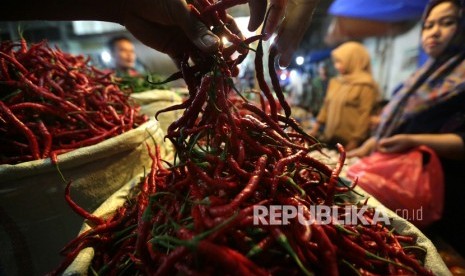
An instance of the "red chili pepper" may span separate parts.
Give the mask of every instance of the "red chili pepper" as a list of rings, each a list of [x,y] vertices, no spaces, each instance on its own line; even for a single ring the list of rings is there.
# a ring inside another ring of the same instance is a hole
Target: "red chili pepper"
[[[336,248],[330,240],[328,236],[325,232],[321,225],[316,224],[312,224],[311,227],[314,239],[319,245],[321,247],[319,251],[321,259],[320,267],[323,275],[339,275],[339,270],[337,266]]]
[[[0,58],[2,58],[14,65],[18,71],[19,70],[22,74],[27,74],[28,72],[28,70],[20,63],[19,63],[17,59],[16,59],[12,56],[8,55],[5,53],[0,51]]]
[[[218,81],[219,90],[217,92],[218,103],[223,111],[226,115],[226,117],[228,120],[228,124],[231,130],[230,140],[232,145],[231,149],[234,154],[236,152],[235,151],[238,147],[239,144],[238,137],[239,130],[235,122],[233,114],[229,111],[230,108],[227,101],[228,92],[230,91],[230,87],[225,83],[223,79],[220,78]]]
[[[307,134],[299,125],[296,121],[296,120],[291,117],[286,117],[279,114],[278,115],[278,120],[283,122],[288,125],[294,130],[305,137],[314,142],[310,145],[317,144],[319,144],[319,142],[313,137]]]
[[[299,151],[293,155],[288,156],[279,160],[276,164],[275,168],[273,170],[273,175],[274,177],[271,189],[272,194],[275,194],[277,189],[279,178],[279,176],[283,174],[284,172],[284,168],[290,164],[295,162],[300,159],[307,154],[307,152],[302,150]]]
[[[255,256],[255,255],[259,254],[265,250],[266,250],[273,244],[274,240],[274,238],[270,235],[269,235],[264,238],[258,243],[251,248],[248,252],[246,256],[250,258]]]
[[[60,147],[63,149],[74,149],[89,145],[92,145],[104,140],[108,137],[110,137],[115,134],[117,133],[117,131],[121,129],[121,126],[115,126],[110,130],[103,133],[97,136],[94,136],[90,138],[83,140],[78,141],[74,143],[63,145]]]
[[[49,157],[50,152],[52,145],[52,137],[50,133],[44,123],[40,120],[38,125],[39,127],[39,132],[40,130],[42,137],[43,135],[44,143],[42,154],[42,158],[46,158]]]
[[[271,118],[276,121],[277,121],[277,109],[275,100],[265,80],[263,66],[263,53],[262,40],[259,40],[259,42],[256,50],[254,64],[255,64],[256,76],[259,86],[261,90],[264,94],[268,102],[270,108]]]
[[[250,150],[254,149],[256,151],[260,154],[264,154],[268,156],[274,156],[273,151],[270,149],[260,144],[252,138],[246,133],[244,131],[240,131],[239,135],[244,141],[245,142],[250,145]]]
[[[162,113],[183,109],[189,107],[192,102],[193,98],[188,98],[187,100],[180,104],[174,105],[161,109],[155,113],[155,119],[159,120],[158,119],[158,116]]]
[[[0,66],[3,77],[4,81],[11,81],[11,79],[9,71],[5,61],[5,59],[0,59]]]
[[[66,257],[55,270],[47,274],[48,275],[61,275],[61,271],[62,272],[73,262],[76,257],[84,248],[91,247],[97,244],[101,243],[101,239],[97,237],[93,237],[88,239],[78,245],[73,251],[66,255]]]
[[[57,155],[58,157],[58,155],[66,153],[75,149],[76,148],[68,148],[70,149],[66,149],[52,150],[50,154],[51,163],[54,165],[57,165],[58,163]]]
[[[241,275],[269,275],[265,271],[257,266],[243,255],[236,251],[224,246],[217,245],[213,243],[203,240],[205,241],[200,241],[196,249],[200,254],[204,254],[208,258],[213,260],[219,263],[229,270],[234,274]]]
[[[150,201],[143,211],[143,214],[139,217],[138,221],[137,238],[135,246],[136,246],[136,253],[139,257],[148,275],[152,275],[154,272],[151,265],[151,258],[147,248],[147,239],[151,230],[152,225],[151,223],[153,215],[152,206],[156,199],[151,197]]]
[[[229,203],[227,205],[211,207],[208,211],[214,216],[220,216],[231,215],[239,205],[249,197],[251,196],[253,192],[257,189],[260,179],[264,172],[265,167],[267,160],[267,156],[261,156],[257,161],[256,168],[244,189]]]
[[[34,159],[40,159],[40,153],[38,143],[36,138],[34,134],[24,123],[19,120],[5,104],[3,101],[0,101],[0,111],[3,116],[4,120],[7,120],[12,124],[21,132],[25,135],[28,140],[30,146],[32,155]]]
[[[15,112],[26,109],[30,109],[33,111],[37,111],[53,115],[63,119],[69,119],[69,117],[60,110],[55,108],[54,106],[46,103],[45,103],[24,102],[16,104],[10,106],[11,111]]]
[[[88,212],[78,205],[71,199],[70,192],[70,187],[72,182],[71,181],[66,185],[65,192],[65,198],[68,203],[73,210],[79,215],[96,225],[104,224],[104,220]]]
[[[332,172],[328,184],[326,204],[328,205],[332,205],[335,191],[336,191],[336,187],[338,180],[340,172],[341,172],[344,165],[346,155],[343,146],[339,144],[337,144],[338,149],[340,153],[339,161],[338,162],[336,166]]]
[[[183,246],[179,247],[175,249],[162,259],[162,263],[159,265],[157,270],[154,275],[155,276],[163,276],[168,275],[171,268],[181,259],[186,256],[189,252],[187,248]]]
[[[262,34],[258,34],[260,35],[255,35],[250,37],[243,40],[239,43],[236,43],[228,47],[224,48],[222,52],[223,56],[228,57],[230,56],[236,51],[242,47],[243,48],[247,48],[249,44],[250,44],[258,40],[263,39],[264,35]],[[235,64],[239,64],[242,62],[238,61],[237,63],[231,65],[232,68]],[[245,54],[241,54],[245,56],[247,55]]]
[[[287,139],[289,139],[288,133],[284,132],[284,130],[280,127],[278,123],[270,118],[265,112],[261,110],[257,107],[256,106],[249,103],[242,103],[242,107],[254,113],[274,130],[278,132],[279,134]]]
[[[206,183],[212,187],[228,189],[232,189],[237,187],[237,183],[232,181],[224,181],[221,179],[214,179],[209,176],[208,175],[205,171],[203,171],[197,166],[190,161],[189,161],[187,165],[190,171],[194,173],[201,179]]]
[[[202,82],[200,86],[199,90],[196,95],[190,106],[185,111],[183,115],[169,126],[167,132],[169,134],[180,126],[187,122],[189,119],[197,117],[207,97],[207,93],[211,82],[211,76],[207,76],[202,77]]]
[[[137,209],[133,208],[129,210],[123,206],[118,209],[116,213],[120,216],[118,218],[116,215],[101,224],[94,226],[94,228],[89,229],[82,233],[77,237],[64,246],[60,253],[63,254],[67,252],[73,248],[77,246],[85,240],[93,236],[97,236],[109,231],[112,231],[120,227],[127,221],[131,219],[132,216],[136,214]]]
[[[241,122],[246,125],[251,127],[251,129],[255,129],[262,132],[262,135],[265,134],[269,135],[277,143],[281,144],[281,146],[300,150],[308,150],[309,148],[295,144],[287,140],[276,131],[275,130],[270,128],[252,116],[246,115],[245,117],[241,119]]]
[[[48,82],[55,91],[57,92],[58,96],[63,97],[65,97],[65,93],[62,87],[55,82],[52,78],[53,74],[53,72],[49,72],[46,76]]]
[[[286,117],[290,117],[291,113],[291,109],[287,101],[286,100],[280,85],[278,77],[274,65],[275,67],[275,61],[277,53],[277,49],[276,45],[273,44],[270,48],[269,52],[268,67],[271,80],[273,88],[280,103],[282,108],[283,108],[285,113]]]

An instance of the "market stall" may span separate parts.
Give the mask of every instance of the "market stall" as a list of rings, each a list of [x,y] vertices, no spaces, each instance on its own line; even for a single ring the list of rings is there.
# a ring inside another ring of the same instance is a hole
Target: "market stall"
[[[330,6],[328,12],[332,17],[329,29],[326,35],[325,40],[328,44],[333,45],[349,40],[357,40],[369,37],[394,36],[405,32],[412,28],[417,21],[421,16],[428,0],[379,1],[359,0],[352,1],[340,0],[335,0]]]
[[[0,166],[0,208],[2,219],[0,231],[1,257],[1,274],[37,275],[49,272],[60,259],[58,252],[78,231],[83,219],[70,210],[64,196],[65,188],[68,183],[72,183],[71,193],[78,204],[87,209],[94,210],[121,186],[142,174],[151,163],[146,147],[162,143],[164,133],[160,127],[160,123],[140,113],[139,108],[114,82],[113,77],[92,67],[83,56],[74,56],[49,47],[45,42],[29,45],[25,42],[21,43],[5,41],[0,44],[1,61],[2,65],[0,88],[0,137],[1,141]],[[172,152],[171,148],[161,147],[164,156]]]

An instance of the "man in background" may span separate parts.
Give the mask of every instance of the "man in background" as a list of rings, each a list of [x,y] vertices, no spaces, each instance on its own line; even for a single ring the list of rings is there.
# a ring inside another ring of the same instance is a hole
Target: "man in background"
[[[113,69],[117,77],[121,77],[128,76],[135,77],[141,74],[136,69],[136,57],[135,48],[133,43],[128,37],[122,36],[118,36],[113,38],[108,41],[108,46],[110,50],[112,57],[114,65]]]

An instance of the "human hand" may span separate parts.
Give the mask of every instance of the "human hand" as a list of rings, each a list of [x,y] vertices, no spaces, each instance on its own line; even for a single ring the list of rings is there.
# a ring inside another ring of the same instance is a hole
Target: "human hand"
[[[319,132],[318,130],[310,130],[308,133],[310,136],[317,140],[321,140],[322,136]]]
[[[193,44],[202,51],[208,53],[213,53],[218,50],[220,43],[219,38],[203,24],[197,16],[191,12],[185,0],[129,1],[126,0],[126,4],[122,10],[122,24],[138,39],[143,43],[176,59],[181,58],[183,53],[192,48]],[[228,22],[226,22],[235,32],[239,31],[232,17],[228,17]]]
[[[357,148],[358,144],[357,141],[353,140],[349,141],[348,141],[346,145],[344,147],[346,151],[350,151]]]
[[[145,44],[174,58],[180,58],[185,51],[192,47],[192,43],[204,52],[211,53],[216,52],[220,44],[220,39],[203,24],[190,10],[185,0],[131,1],[123,5],[121,23],[138,39]],[[311,20],[311,15],[316,6],[318,0],[270,0],[269,6],[271,7],[265,26],[266,40],[278,29],[281,19],[285,16],[279,28],[275,43],[280,57],[279,61],[281,66],[289,65],[293,53],[298,46]],[[248,0],[251,17],[248,27],[250,31],[255,31],[263,22],[267,7],[266,0]],[[240,36],[240,32],[232,17],[228,16],[226,24],[235,33]]]
[[[348,151],[346,155],[350,158],[353,157],[363,157],[368,155],[375,149],[376,145],[376,139],[373,137],[372,137],[367,140],[359,147]]]
[[[399,134],[391,137],[380,139],[378,145],[378,149],[380,152],[391,153],[405,152],[415,146],[414,142],[412,138],[412,135],[404,134]]]
[[[313,137],[317,138],[318,134],[319,135],[320,123],[316,122],[312,125],[312,126],[310,130],[308,132],[309,135]]]
[[[286,68],[290,63],[294,52],[299,45],[306,31],[310,24],[314,10],[315,10],[319,0],[270,0],[271,11],[265,24],[265,32],[267,35],[266,40],[277,30],[277,36],[274,41],[279,55],[279,65]],[[254,16],[252,8],[251,10],[251,21]],[[260,1],[258,0],[249,0],[249,3],[253,1]],[[279,26],[279,24],[282,19],[282,23]]]

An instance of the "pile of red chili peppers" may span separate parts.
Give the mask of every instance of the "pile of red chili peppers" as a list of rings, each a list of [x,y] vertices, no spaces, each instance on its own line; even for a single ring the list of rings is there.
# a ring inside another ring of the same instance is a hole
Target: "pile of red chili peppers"
[[[355,183],[350,186],[344,185],[339,176],[345,157],[344,149],[340,147],[340,161],[333,169],[309,156],[309,151],[319,149],[320,145],[312,137],[308,136],[290,116],[290,110],[280,88],[274,67],[275,49],[271,49],[269,57],[269,71],[274,92],[285,115],[279,114],[276,100],[264,77],[262,43],[259,36],[244,40],[226,28],[225,5],[236,1],[222,1],[217,3],[201,0],[192,5],[193,11],[220,36],[226,35],[232,44],[213,56],[199,58],[198,53],[187,53],[179,72],[171,78],[183,77],[189,88],[190,96],[184,103],[163,110],[185,109],[183,115],[170,125],[166,135],[175,145],[177,157],[174,164],[168,164],[149,149],[153,162],[150,172],[143,177],[124,205],[108,218],[100,218],[86,212],[71,200],[68,187],[66,198],[75,211],[82,215],[92,227],[70,242],[63,250],[66,257],[54,273],[61,273],[84,247],[93,246],[96,254],[88,271],[103,275],[349,275],[401,275],[410,274],[433,275],[422,264],[422,249],[415,245],[415,237],[402,235],[380,223],[347,225],[333,223],[304,225],[293,219],[289,224],[265,225],[254,224],[254,206],[286,205],[303,208],[305,217],[310,217],[309,206],[323,205],[341,207],[349,205],[361,208],[366,202],[351,200]],[[248,44],[258,39],[255,62],[257,77],[263,97],[259,107],[236,95],[231,79],[235,74],[235,67],[247,53]],[[372,222],[374,210],[369,208],[362,216]],[[194,55],[201,64],[190,65],[187,60]],[[236,50],[240,53],[236,59],[231,56]]]
[[[55,163],[57,155],[85,146],[89,146],[132,129],[147,120],[129,100],[128,95],[118,87],[110,73],[105,73],[89,65],[89,60],[81,55],[75,56],[57,49],[50,48],[45,41],[28,46],[23,38],[20,42],[4,41],[0,43],[0,164],[12,164],[51,157]]]

